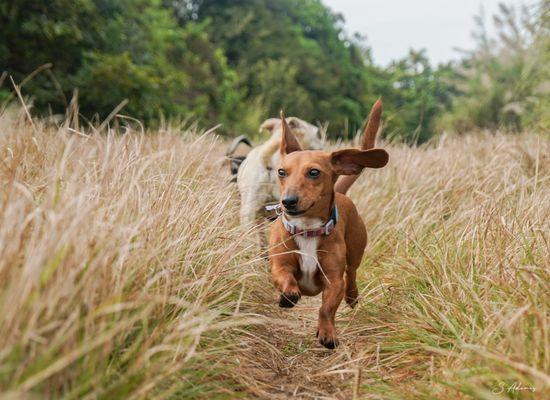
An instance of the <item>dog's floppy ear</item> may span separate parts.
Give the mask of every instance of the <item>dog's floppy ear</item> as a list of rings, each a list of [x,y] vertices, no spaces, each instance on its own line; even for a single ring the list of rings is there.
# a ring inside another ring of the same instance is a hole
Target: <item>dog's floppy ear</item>
[[[282,138],[281,142],[280,151],[281,155],[285,155],[293,152],[302,150],[300,145],[298,141],[292,132],[285,119],[283,111],[281,109],[280,115],[282,126]]]
[[[358,149],[344,149],[331,153],[331,162],[334,172],[339,175],[356,175],[360,173],[363,168],[380,168],[385,166],[389,159],[389,155],[385,150],[381,149],[360,150]]]

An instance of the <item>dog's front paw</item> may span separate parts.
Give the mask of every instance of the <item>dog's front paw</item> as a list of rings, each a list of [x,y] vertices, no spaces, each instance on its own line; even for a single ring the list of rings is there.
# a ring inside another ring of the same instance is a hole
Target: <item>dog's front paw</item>
[[[329,349],[333,349],[337,347],[339,344],[335,331],[333,332],[329,332],[332,330],[319,329],[316,334],[318,338],[320,344]]]
[[[346,294],[345,299],[346,303],[352,308],[356,308],[355,307],[357,304],[359,299],[358,297],[358,293],[352,293],[350,294]]]
[[[346,287],[345,296],[345,300],[350,307],[353,308],[355,307],[359,299],[359,292],[356,284],[355,281],[348,281]]]
[[[290,308],[294,307],[297,303],[301,296],[302,295],[298,292],[290,292],[284,293],[283,291],[280,296],[279,302],[279,306],[283,308]]]

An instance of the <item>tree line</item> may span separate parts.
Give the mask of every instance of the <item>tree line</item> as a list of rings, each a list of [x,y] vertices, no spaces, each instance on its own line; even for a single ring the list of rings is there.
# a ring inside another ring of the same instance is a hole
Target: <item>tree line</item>
[[[548,19],[549,1],[545,0],[529,7],[517,8],[502,6],[496,20],[500,35],[495,39],[489,39],[480,18],[476,48],[464,53],[461,61],[433,67],[424,51],[411,51],[385,68],[375,65],[363,38],[345,33],[343,17],[315,0],[57,0],[0,0],[0,74],[4,72],[0,100],[9,98],[12,90],[6,77],[10,74],[32,100],[32,109],[36,114],[62,113],[77,97],[81,115],[87,119],[103,118],[127,98],[124,113],[153,125],[167,117],[196,121],[205,128],[222,123],[221,133],[231,136],[254,133],[263,119],[277,115],[280,109],[314,123],[329,123],[329,136],[349,138],[362,126],[372,103],[381,95],[384,100],[386,120],[384,134],[412,142],[423,141],[445,130],[467,131],[476,127],[507,130],[548,129],[548,66],[550,50]]]

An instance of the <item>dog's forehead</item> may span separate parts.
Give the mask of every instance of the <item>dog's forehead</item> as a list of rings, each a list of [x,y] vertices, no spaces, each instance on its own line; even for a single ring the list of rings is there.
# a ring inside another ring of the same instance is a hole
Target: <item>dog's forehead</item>
[[[282,165],[286,168],[300,168],[300,166],[309,166],[314,164],[320,167],[328,166],[330,162],[330,154],[326,152],[317,150],[305,150],[303,151],[297,151],[289,154],[285,156],[282,160]]]

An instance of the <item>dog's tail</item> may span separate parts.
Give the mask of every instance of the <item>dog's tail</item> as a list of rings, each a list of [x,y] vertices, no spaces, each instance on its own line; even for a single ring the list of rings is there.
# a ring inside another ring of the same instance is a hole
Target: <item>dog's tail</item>
[[[379,128],[382,111],[382,102],[380,97],[374,104],[371,110],[368,121],[361,140],[361,150],[366,150],[374,148],[376,136]],[[345,194],[356,180],[358,179],[359,175],[341,175],[335,184],[335,192],[341,193]]]
[[[228,147],[226,154],[227,157],[232,157],[237,147],[242,143],[243,143],[250,147],[253,147],[252,144],[248,138],[244,135],[240,135],[240,136],[234,139]]]

